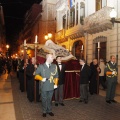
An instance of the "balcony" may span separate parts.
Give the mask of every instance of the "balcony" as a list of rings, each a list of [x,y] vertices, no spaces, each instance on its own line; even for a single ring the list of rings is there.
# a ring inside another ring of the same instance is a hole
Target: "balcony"
[[[111,7],[106,7],[102,8],[102,9],[98,11],[93,14],[92,14],[84,19],[84,23],[83,27],[84,31],[90,34],[93,34],[104,31],[108,29],[112,29],[112,23],[110,22],[111,18],[110,17],[110,13],[112,9]]]

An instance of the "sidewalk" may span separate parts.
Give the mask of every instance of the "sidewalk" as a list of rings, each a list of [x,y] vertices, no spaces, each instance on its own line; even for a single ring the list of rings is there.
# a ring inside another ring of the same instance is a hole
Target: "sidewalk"
[[[6,74],[5,74],[1,76],[0,77],[0,120],[16,120],[15,116],[14,105],[13,97],[11,83],[11,79],[10,75]]]

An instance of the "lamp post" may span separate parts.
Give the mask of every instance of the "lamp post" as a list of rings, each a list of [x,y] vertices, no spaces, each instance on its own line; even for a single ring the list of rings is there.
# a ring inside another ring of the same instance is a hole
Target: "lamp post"
[[[110,16],[111,20],[110,20],[112,23],[114,27],[114,23],[120,23],[120,21],[116,20],[117,14],[117,13],[114,8],[113,8],[111,12],[110,11]],[[118,67],[118,24],[117,26],[117,40],[116,47],[117,45],[116,50],[117,48],[116,53],[116,62]],[[117,70],[117,72],[118,72],[118,71]]]
[[[7,48],[6,55],[8,59],[8,53],[9,55],[8,48],[9,50],[9,45],[7,43],[6,48]]]
[[[114,8],[113,8],[111,12],[110,11],[110,16],[111,20],[110,20],[112,23],[114,27],[114,23],[120,23],[120,21],[116,20],[117,13],[116,12]]]

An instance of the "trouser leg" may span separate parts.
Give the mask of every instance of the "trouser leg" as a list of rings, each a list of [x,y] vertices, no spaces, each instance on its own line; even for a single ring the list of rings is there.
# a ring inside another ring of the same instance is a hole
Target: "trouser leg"
[[[48,114],[50,112],[52,112],[52,103],[51,105],[52,101],[53,91],[53,90],[46,92],[48,93],[47,96],[48,94],[47,103],[47,110]]]
[[[106,96],[106,100],[110,100],[111,92],[112,84],[111,80],[108,80],[107,83],[107,87]]]
[[[58,96],[59,86],[59,84],[57,89],[55,89],[55,103],[58,103]]]
[[[59,88],[59,103],[63,103],[63,85],[60,85]]]
[[[83,84],[80,84],[80,100],[84,100],[83,88]]]
[[[112,84],[111,93],[110,100],[114,100],[116,87],[116,82],[113,82]]]
[[[83,96],[84,100],[88,101],[88,85],[87,84],[83,84]]]

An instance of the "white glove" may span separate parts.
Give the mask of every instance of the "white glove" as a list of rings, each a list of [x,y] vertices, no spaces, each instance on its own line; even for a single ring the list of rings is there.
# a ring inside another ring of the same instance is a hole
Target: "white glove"
[[[54,89],[58,88],[57,87],[57,85],[54,85]]]
[[[37,68],[37,65],[34,65],[35,68]]]
[[[44,78],[43,77],[42,82],[45,82],[46,80],[46,78]]]
[[[113,71],[112,74],[113,76],[115,73],[115,71]]]
[[[35,75],[35,72],[32,74]]]

